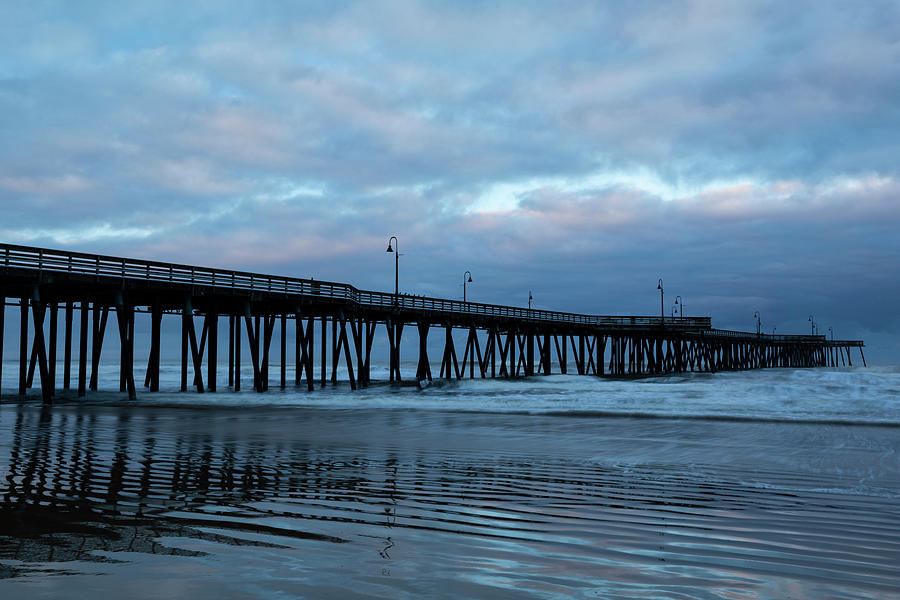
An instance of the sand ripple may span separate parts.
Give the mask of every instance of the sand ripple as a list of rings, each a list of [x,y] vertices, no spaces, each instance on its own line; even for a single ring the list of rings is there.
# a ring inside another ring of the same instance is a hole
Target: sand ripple
[[[817,597],[880,598],[900,596],[900,513],[892,499],[828,488],[832,481],[788,469],[749,470],[746,466],[652,462],[623,465],[553,451],[564,434],[550,420],[510,444],[474,435],[469,445],[462,417],[385,415],[271,411],[250,416],[236,411],[172,411],[157,409],[37,409],[5,409],[0,459],[0,579],[4,598],[34,597],[87,586],[85,575],[103,572],[110,587],[150,576],[156,565],[164,565],[170,585],[189,587],[195,597],[299,596],[318,597],[585,597],[750,598]],[[496,428],[510,428],[509,416],[484,415],[465,419],[508,419]],[[154,597],[152,588],[129,593],[134,598]]]

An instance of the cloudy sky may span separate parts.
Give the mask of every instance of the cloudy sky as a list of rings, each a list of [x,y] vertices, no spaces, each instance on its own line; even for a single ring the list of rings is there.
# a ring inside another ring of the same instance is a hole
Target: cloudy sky
[[[667,315],[675,295],[683,296],[687,315],[710,315],[719,328],[755,329],[754,311],[760,311],[765,331],[808,333],[810,315],[840,338],[864,338],[873,362],[900,362],[900,9],[895,1],[655,2],[223,2],[0,2],[0,239],[8,242],[345,281],[366,289],[393,289],[393,255],[384,253],[389,235],[400,238],[400,288],[411,293],[460,298],[464,270],[471,270],[470,300],[525,305],[530,289],[539,308],[606,314],[659,314],[658,278],[664,278]]]

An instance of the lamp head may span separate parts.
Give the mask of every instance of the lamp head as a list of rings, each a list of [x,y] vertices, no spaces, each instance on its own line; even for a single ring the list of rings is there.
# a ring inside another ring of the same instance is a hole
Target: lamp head
[[[473,282],[472,281],[471,275],[469,276],[467,281],[469,282]]]
[[[393,249],[390,242],[386,250],[386,252],[393,252]]]

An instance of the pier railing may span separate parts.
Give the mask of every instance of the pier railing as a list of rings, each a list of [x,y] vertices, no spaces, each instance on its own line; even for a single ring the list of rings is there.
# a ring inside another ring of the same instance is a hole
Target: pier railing
[[[811,342],[820,344],[825,341],[825,336],[813,335],[776,335],[763,333],[755,334],[751,332],[721,329],[716,328],[707,334],[722,338],[738,338],[745,341],[748,337],[753,337],[772,342]]]
[[[682,329],[705,330],[711,328],[711,319],[707,317],[667,317],[590,315],[514,307],[411,295],[360,290],[349,284],[221,269],[57,250],[0,243],[0,258],[4,267],[141,281],[214,287],[257,292],[289,294],[347,302],[374,308],[415,310],[507,318],[530,321],[553,322],[605,327],[657,327],[661,325]]]
[[[738,340],[745,341],[749,338],[753,338],[772,343],[811,343],[819,345],[829,346],[833,343],[843,346],[864,346],[863,340],[842,340],[830,342],[825,335],[776,335],[763,333],[755,334],[750,332],[720,329],[716,328],[706,332],[705,335],[717,338],[733,339]]]

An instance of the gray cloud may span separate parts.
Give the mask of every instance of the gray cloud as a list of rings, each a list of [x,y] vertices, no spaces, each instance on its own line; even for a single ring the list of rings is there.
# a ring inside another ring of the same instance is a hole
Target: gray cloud
[[[0,21],[0,237],[8,241],[336,279],[384,290],[393,272],[383,247],[389,234],[402,238],[402,284],[417,293],[457,296],[462,270],[474,271],[473,298],[522,304],[531,288],[542,307],[591,312],[652,313],[659,309],[654,283],[659,276],[697,312],[710,313],[721,327],[748,327],[754,309],[782,331],[805,327],[809,312],[839,324],[846,335],[871,333],[886,359],[900,358],[900,349],[887,341],[900,327],[890,302],[900,291],[896,158],[900,153],[900,17],[896,3],[728,3],[697,1],[596,5],[592,3],[413,3],[388,1],[308,4],[266,9],[218,2],[11,6]]]

